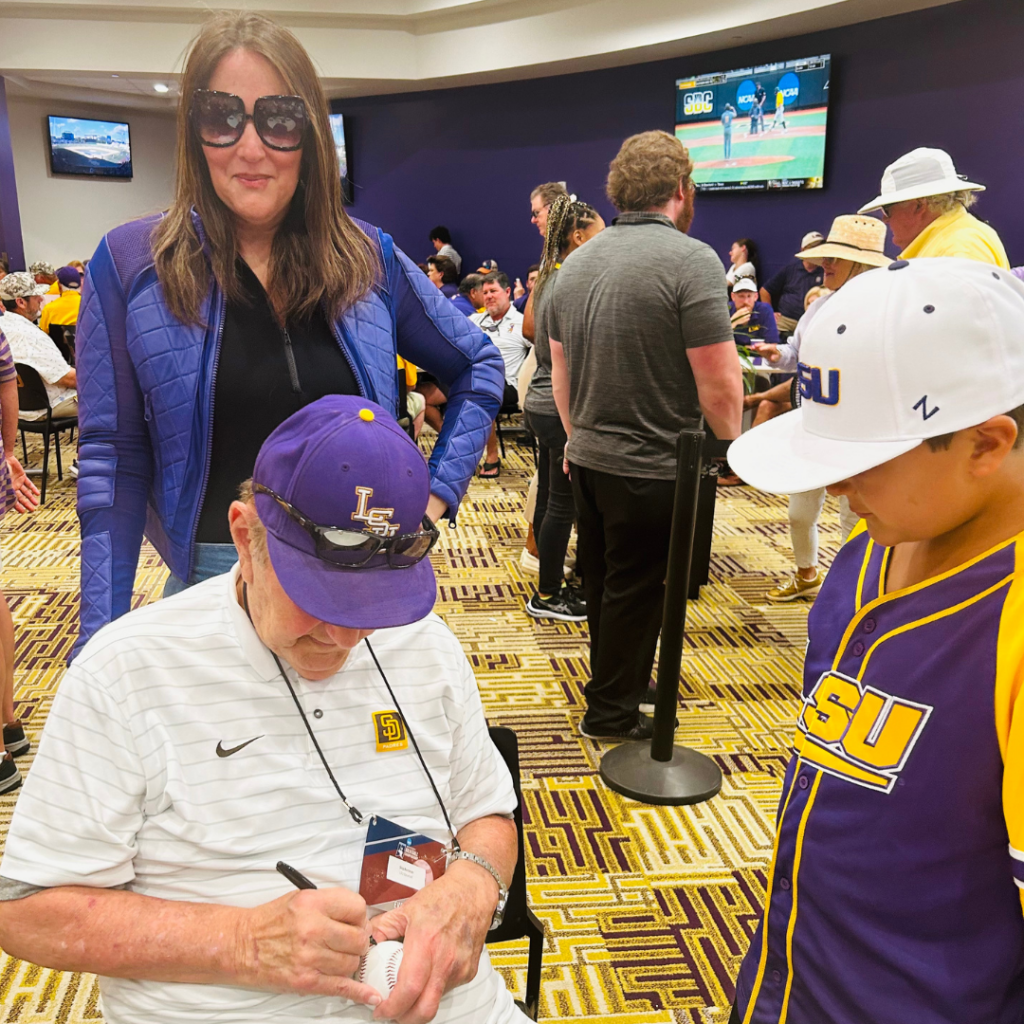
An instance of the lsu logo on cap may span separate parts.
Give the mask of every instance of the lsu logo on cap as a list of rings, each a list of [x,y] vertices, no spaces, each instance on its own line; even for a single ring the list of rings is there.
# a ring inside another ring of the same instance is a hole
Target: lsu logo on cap
[[[833,775],[867,788],[887,793],[891,792],[934,708],[892,696],[834,671],[822,673],[810,694],[806,696],[797,723],[796,752],[801,759]]]
[[[392,524],[390,520],[394,513],[394,508],[376,507],[368,507],[370,499],[373,495],[373,488],[357,486],[355,490],[358,500],[356,511],[351,514],[351,520],[366,522],[368,531],[386,538],[394,536],[398,531],[400,524]]]
[[[798,373],[799,385],[802,401],[831,406],[838,405],[840,400],[840,369],[829,369],[823,381],[823,369],[800,362],[797,369]]]
[[[392,710],[374,712],[372,716],[375,731],[376,749],[377,753],[408,749],[408,735],[404,721],[398,711]]]

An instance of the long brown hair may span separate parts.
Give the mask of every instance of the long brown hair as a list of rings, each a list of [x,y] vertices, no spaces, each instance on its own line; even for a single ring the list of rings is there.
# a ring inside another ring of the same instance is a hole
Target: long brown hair
[[[200,309],[209,287],[209,267],[190,212],[198,211],[208,241],[213,275],[229,300],[245,300],[235,268],[237,247],[233,214],[215,193],[203,151],[190,122],[191,99],[196,89],[205,88],[222,58],[239,48],[266,58],[285,83],[287,91],[304,99],[310,120],[302,152],[299,183],[288,214],[272,243],[267,292],[279,317],[308,316],[323,302],[335,317],[368,293],[379,277],[379,262],[374,244],[349,218],[342,204],[340,170],[330,128],[327,101],[309,55],[291,32],[257,13],[222,12],[208,20],[191,46],[182,79],[177,127],[175,199],[153,231],[155,267],[170,311],[183,322],[200,323]]]
[[[552,201],[548,214],[547,226],[540,270],[534,286],[535,304],[538,299],[541,291],[568,245],[572,234],[575,230],[584,228],[594,223],[598,216],[597,211],[587,203],[572,199],[568,194],[563,193]]]

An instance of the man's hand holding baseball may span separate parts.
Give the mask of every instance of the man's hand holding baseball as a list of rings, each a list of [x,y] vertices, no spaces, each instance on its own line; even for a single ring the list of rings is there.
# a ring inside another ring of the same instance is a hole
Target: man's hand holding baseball
[[[238,984],[264,989],[343,997],[358,1003],[376,1006],[382,999],[375,989],[354,980],[360,958],[369,948],[369,929],[363,897],[343,887],[293,892],[250,910],[240,929]]]
[[[444,875],[424,888],[398,908],[373,919],[371,926],[375,941],[404,938],[404,953],[396,984],[390,995],[376,1010],[375,1019],[394,1019],[403,1024],[424,1024],[434,1018],[444,992],[471,980],[477,973],[481,953],[498,898],[497,884],[483,869],[465,862],[455,862]]]

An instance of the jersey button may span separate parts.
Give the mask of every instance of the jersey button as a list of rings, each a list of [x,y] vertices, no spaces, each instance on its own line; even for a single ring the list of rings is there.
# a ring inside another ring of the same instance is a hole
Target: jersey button
[[[800,789],[805,790],[809,787],[809,778],[805,775],[800,775],[798,779],[798,785]]]
[[[321,719],[323,716],[323,710],[318,708],[313,711],[314,718]]]
[[[852,653],[855,657],[859,657],[863,654],[865,649],[865,645],[861,641],[857,641],[852,647]]]
[[[874,632],[877,626],[876,620],[872,618],[866,618],[862,624],[863,632],[867,634],[870,634]]]
[[[778,969],[772,970],[772,976],[773,980],[777,983],[781,983],[782,979],[782,974]]]
[[[786,877],[780,878],[780,886],[783,891],[789,891],[791,886],[790,880]]]

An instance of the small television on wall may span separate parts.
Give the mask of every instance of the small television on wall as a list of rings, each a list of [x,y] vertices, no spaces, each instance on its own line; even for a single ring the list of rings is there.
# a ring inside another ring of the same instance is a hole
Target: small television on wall
[[[676,135],[688,149],[694,164],[693,180],[698,191],[765,191],[819,188],[824,186],[824,172],[831,55],[823,55],[676,80]]]
[[[345,134],[344,115],[340,113],[334,113],[329,115],[333,139],[339,162],[342,187],[343,200],[347,203],[351,203],[352,199],[348,170],[348,155]]]
[[[126,123],[49,115],[48,128],[51,172],[56,175],[126,178],[133,178],[129,125]]]

